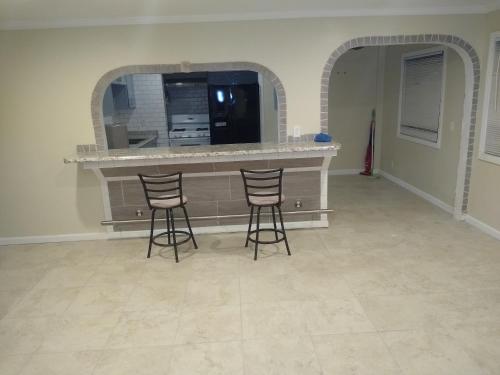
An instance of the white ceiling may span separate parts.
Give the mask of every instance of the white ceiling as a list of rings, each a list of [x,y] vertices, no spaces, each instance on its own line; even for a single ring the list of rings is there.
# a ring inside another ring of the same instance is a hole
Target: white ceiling
[[[293,0],[120,0],[0,0],[0,29],[18,29],[130,24],[219,21],[261,19],[369,15],[453,14],[484,13],[500,8],[500,0]]]

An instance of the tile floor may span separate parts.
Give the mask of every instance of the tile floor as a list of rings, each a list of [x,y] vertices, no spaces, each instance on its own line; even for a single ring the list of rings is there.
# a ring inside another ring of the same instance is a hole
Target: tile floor
[[[447,214],[383,179],[375,180],[357,177],[333,177],[330,182],[330,205],[336,209],[329,229],[289,231],[293,256],[287,257],[283,247],[267,246],[256,263],[252,259],[252,251],[242,247],[244,234],[198,235],[199,251],[183,246],[180,264],[174,263],[171,251],[157,249],[150,260],[145,259],[147,241],[142,239],[14,246],[0,247],[0,375],[37,374],[50,375],[225,374],[236,375],[295,374],[362,375],[366,374],[451,375],[500,374],[500,243],[465,224],[456,222]]]

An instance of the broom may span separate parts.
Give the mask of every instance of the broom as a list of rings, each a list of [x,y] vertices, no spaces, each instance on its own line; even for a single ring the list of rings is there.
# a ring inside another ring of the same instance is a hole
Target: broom
[[[364,171],[360,172],[361,175],[370,176],[374,176],[373,171],[374,167],[375,147],[375,136],[376,120],[375,122],[376,112],[374,108],[372,111],[372,117],[370,125],[370,129],[369,140],[365,156],[365,167]]]

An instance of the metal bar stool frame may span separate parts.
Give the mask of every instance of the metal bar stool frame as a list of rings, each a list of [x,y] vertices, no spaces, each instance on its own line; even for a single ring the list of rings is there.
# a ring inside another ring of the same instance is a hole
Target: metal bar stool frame
[[[250,216],[245,245],[247,248],[249,241],[255,243],[254,252],[254,260],[257,261],[258,249],[258,244],[274,244],[284,241],[288,255],[291,255],[282,216],[281,205],[283,201],[282,186],[283,172],[283,168],[278,169],[258,170],[252,170],[240,169],[244,185],[245,193],[247,204],[250,208]],[[260,217],[261,209],[265,207],[270,207],[273,221],[273,228],[260,229]],[[274,232],[275,240],[264,241],[259,239],[259,234],[264,231]],[[252,231],[252,227],[255,207],[257,210],[257,215],[256,229]],[[276,213],[275,208],[278,211],[281,229],[277,229],[276,218]],[[257,205],[255,201],[260,199],[261,201]],[[255,239],[251,237],[255,234]]]
[[[150,258],[153,243],[158,246],[165,247],[173,246],[176,263],[179,263],[177,247],[182,244],[192,240],[195,249],[199,249],[193,234],[186,207],[187,198],[183,195],[182,176],[182,172],[158,175],[151,175],[137,174],[143,187],[147,204],[151,212],[151,223],[147,258]],[[165,209],[166,217],[167,230],[154,236],[154,227],[156,210]],[[174,209],[179,207],[182,208],[188,229],[188,231],[175,229]],[[157,242],[156,239],[167,235],[167,243]],[[177,235],[186,235],[185,239],[177,242]]]

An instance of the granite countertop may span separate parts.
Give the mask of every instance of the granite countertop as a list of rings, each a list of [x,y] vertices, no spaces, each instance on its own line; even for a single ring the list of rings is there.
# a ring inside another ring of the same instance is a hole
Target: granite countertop
[[[209,157],[246,155],[269,154],[303,152],[332,152],[341,149],[341,144],[334,142],[321,143],[309,142],[301,142],[299,143],[287,143],[283,144],[263,143],[216,145],[176,147],[140,148],[117,149],[102,151],[79,152],[75,155],[64,158],[64,163],[82,163],[122,161],[132,161],[162,159],[191,158],[197,158],[201,159]]]

